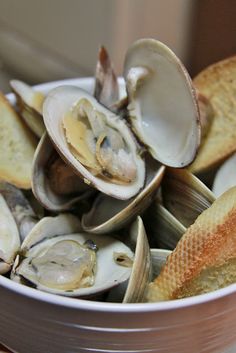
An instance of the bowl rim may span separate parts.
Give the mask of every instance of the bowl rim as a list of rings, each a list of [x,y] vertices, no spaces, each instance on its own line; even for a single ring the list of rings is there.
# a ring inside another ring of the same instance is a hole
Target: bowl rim
[[[45,292],[32,288],[26,286],[19,283],[15,282],[8,278],[0,275],[0,285],[8,290],[23,296],[42,302],[79,310],[111,312],[128,313],[134,313],[151,312],[176,310],[208,303],[235,294],[236,296],[236,283],[209,293],[199,295],[186,298],[169,301],[149,303],[121,303],[101,302],[62,296]],[[82,85],[82,89],[84,85],[93,85],[94,79],[93,77],[84,77],[82,78],[74,78],[43,83],[33,86],[37,90],[48,91],[57,86],[66,84],[73,85]],[[5,95],[11,103],[15,103],[14,93],[10,93]],[[124,79],[119,76],[119,84],[124,86]]]
[[[119,303],[105,302],[91,301],[83,299],[62,296],[41,291],[34,288],[28,287],[22,284],[15,282],[8,278],[0,275],[0,285],[10,291],[18,294],[38,301],[65,307],[69,308],[92,311],[128,313],[135,313],[165,311],[176,310],[195,306],[215,301],[231,295],[236,294],[236,284],[233,284],[224,288],[216,290],[216,291],[191,297],[169,301],[149,303]]]

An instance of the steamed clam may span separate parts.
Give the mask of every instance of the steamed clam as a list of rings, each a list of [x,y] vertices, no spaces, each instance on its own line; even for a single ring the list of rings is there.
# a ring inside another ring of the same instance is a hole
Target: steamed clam
[[[98,236],[87,233],[82,233],[78,219],[74,216],[69,214],[64,214],[53,218],[47,217],[41,220],[34,228],[22,244],[19,256],[17,256],[11,276],[13,280],[23,283],[27,282],[38,289],[53,293],[69,296],[84,297],[95,295],[115,286],[129,278],[132,264],[128,266],[121,266],[117,260],[119,253],[132,260],[133,256],[133,252],[123,243],[110,236]]]
[[[97,100],[81,89],[77,87],[69,86],[61,86],[51,91],[45,100],[44,109],[44,121],[49,135],[58,151],[84,180],[88,184],[111,196],[122,199],[127,199],[135,195],[143,185],[145,174],[144,162],[140,156],[138,147],[130,131],[124,121],[97,102]]]

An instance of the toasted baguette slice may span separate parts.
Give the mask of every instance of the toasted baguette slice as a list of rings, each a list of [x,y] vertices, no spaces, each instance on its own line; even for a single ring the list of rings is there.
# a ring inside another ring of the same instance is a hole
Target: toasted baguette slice
[[[203,139],[196,158],[195,160],[189,168],[190,171],[194,173],[200,173],[210,169],[218,165],[235,151],[236,151],[236,98],[236,56],[234,56],[210,66],[200,73],[193,81],[195,86],[210,102],[214,112],[214,115],[212,123],[207,135]]]
[[[212,291],[236,282],[236,186],[230,189],[214,202],[211,207],[204,211],[197,219],[193,225],[189,227],[177,245],[176,249],[172,252],[160,274],[149,286],[147,296],[148,301],[161,301],[187,297]]]
[[[20,188],[27,189],[31,189],[31,167],[35,149],[37,144],[37,140],[22,121],[6,99],[5,96],[0,93],[0,179],[8,182]]]

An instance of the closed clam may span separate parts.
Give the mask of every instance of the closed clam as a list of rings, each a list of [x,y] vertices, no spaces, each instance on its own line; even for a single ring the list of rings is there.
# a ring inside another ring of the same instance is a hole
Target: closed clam
[[[165,178],[163,179],[162,190],[163,204],[183,225],[187,227],[193,223],[197,217],[215,201],[215,196],[198,178],[188,171],[184,169],[180,169],[168,168],[165,174]]]
[[[147,210],[144,215],[144,223],[149,239],[151,246],[156,248],[160,248],[173,250],[176,246],[178,242],[186,230],[185,226],[170,212],[161,204],[160,200],[155,199]]]

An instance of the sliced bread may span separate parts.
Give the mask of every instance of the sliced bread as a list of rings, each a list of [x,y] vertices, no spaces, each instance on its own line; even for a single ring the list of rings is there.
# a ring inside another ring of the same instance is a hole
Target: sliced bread
[[[193,79],[194,84],[198,91],[206,97],[210,102],[214,112],[214,117],[208,133],[203,138],[196,158],[189,168],[190,171],[194,173],[200,173],[210,169],[219,164],[229,156],[236,150],[236,96],[236,56],[234,56],[210,66]]]
[[[31,189],[31,170],[34,153],[37,145],[37,140],[14,110],[4,95],[0,93],[0,180],[6,181],[20,188],[27,189]]]
[[[147,296],[147,301],[162,301],[186,297],[201,294],[215,290],[236,282],[236,186],[226,192],[212,204],[212,206],[203,212],[197,219],[193,225],[189,227],[177,245],[176,249],[172,252],[167,261],[160,274],[149,286]]]

